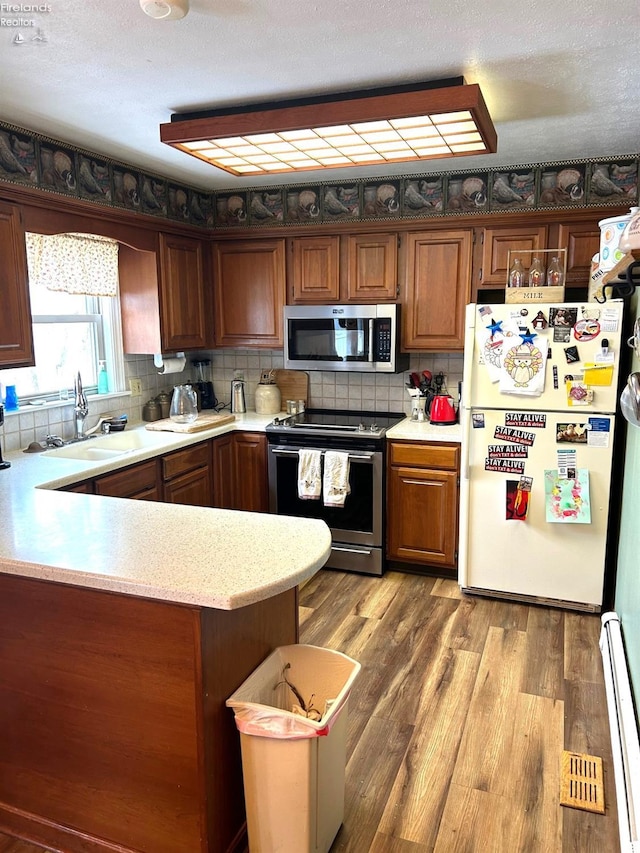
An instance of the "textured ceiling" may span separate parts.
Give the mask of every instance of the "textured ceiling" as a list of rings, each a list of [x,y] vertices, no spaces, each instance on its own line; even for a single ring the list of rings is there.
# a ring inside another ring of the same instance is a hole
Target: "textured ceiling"
[[[442,171],[638,153],[640,149],[640,7],[637,0],[619,0],[615,5],[574,0],[531,0],[527,4],[504,0],[481,3],[457,0],[193,0],[188,17],[177,21],[156,21],[143,14],[137,0],[49,0],[50,11],[3,13],[0,29],[0,119],[205,189],[256,185],[256,178],[236,178],[160,143],[159,125],[170,120],[171,113],[459,76],[480,85],[498,132],[498,153],[489,156],[361,168],[356,174],[362,177]],[[310,182],[354,175],[348,169],[306,173],[293,181]],[[258,179],[260,185],[291,183],[290,176],[276,175]],[[6,19],[21,19],[34,25],[7,26]],[[19,45],[12,41],[18,32],[25,38]]]

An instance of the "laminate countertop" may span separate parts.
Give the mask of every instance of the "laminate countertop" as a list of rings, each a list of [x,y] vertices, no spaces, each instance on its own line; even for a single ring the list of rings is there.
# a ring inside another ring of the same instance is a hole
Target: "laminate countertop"
[[[310,577],[323,566],[330,553],[330,530],[323,521],[265,514],[143,501],[56,491],[66,485],[100,475],[235,430],[263,430],[273,417],[251,413],[236,416],[234,423],[188,435],[145,430],[144,425],[127,429],[127,434],[138,429],[144,446],[115,458],[91,462],[19,452],[6,456],[12,467],[0,472],[0,572],[111,592],[226,610],[232,610],[261,601],[294,587]]]

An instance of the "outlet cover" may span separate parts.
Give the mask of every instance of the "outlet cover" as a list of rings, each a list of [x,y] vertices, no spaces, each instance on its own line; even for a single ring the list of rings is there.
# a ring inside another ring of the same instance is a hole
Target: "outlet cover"
[[[142,393],[142,383],[140,379],[130,379],[129,383],[132,396],[140,396]]]

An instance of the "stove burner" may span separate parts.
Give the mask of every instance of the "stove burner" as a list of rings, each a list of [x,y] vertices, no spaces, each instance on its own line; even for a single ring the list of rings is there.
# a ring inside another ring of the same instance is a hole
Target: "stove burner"
[[[403,420],[405,415],[401,413],[358,412],[341,410],[307,409],[304,413],[289,416],[285,418],[275,418],[273,422],[266,427],[268,433],[280,433],[294,431],[308,435],[365,436],[380,438],[384,437],[387,429]]]

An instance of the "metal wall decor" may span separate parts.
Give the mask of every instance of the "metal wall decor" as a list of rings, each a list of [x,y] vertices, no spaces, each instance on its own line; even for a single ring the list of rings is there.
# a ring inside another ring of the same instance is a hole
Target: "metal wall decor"
[[[206,228],[251,228],[394,219],[417,219],[430,216],[454,216],[535,209],[617,206],[637,205],[640,155],[623,155],[601,158],[499,167],[481,172],[472,170],[371,179],[356,179],[234,190],[209,191],[184,185],[140,169],[0,121],[0,181],[37,187],[44,191]]]

